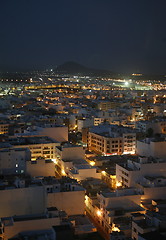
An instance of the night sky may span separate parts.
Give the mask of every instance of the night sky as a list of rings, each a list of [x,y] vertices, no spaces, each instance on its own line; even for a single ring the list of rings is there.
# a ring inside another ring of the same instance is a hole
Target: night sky
[[[89,67],[107,69],[118,72],[131,73],[136,72],[166,74],[166,0],[0,0],[0,71],[9,70],[40,69],[51,68],[68,61],[75,61]]]

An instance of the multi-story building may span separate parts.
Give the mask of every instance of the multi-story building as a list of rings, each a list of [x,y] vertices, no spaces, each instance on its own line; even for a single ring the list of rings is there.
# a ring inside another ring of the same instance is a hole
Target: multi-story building
[[[158,119],[150,121],[140,121],[136,122],[136,128],[137,128],[141,131],[147,133],[148,133],[148,130],[151,129],[152,129],[151,132],[152,130],[152,134],[161,133],[166,133],[166,121],[163,117],[163,119]]]
[[[78,119],[77,122],[77,128],[79,132],[82,132],[82,129],[85,128],[90,127],[94,125],[94,119],[92,118],[81,118],[83,119]]]
[[[31,159],[34,160],[41,157],[47,159],[55,159],[56,155],[56,146],[58,146],[61,144],[49,137],[43,136],[36,136],[34,137],[16,137],[18,138],[13,137],[8,139],[7,142],[10,143],[13,147],[14,148],[29,148],[31,152]]]
[[[59,158],[63,160],[73,160],[73,161],[77,159],[85,159],[85,151],[81,145],[67,144],[67,143],[62,146],[57,146],[56,149],[56,153]]]
[[[77,181],[86,180],[84,179],[91,178],[96,178],[100,179],[101,177],[101,171],[99,171],[97,167],[89,165],[90,164],[76,164],[69,170],[68,175],[72,178],[77,179]]]
[[[132,239],[135,240],[153,239],[157,239],[164,240],[165,238],[166,230],[165,232],[166,224],[166,218],[165,209],[164,207],[164,212],[155,212],[147,211],[145,215],[144,214],[141,216],[133,216],[132,227]],[[148,238],[145,237],[147,236]],[[150,234],[147,234],[148,233]]]
[[[55,176],[55,165],[54,160],[50,159],[46,159],[40,158],[39,159],[30,161],[26,161],[26,173],[27,173],[31,176],[33,177],[44,176],[44,177],[49,176]]]
[[[22,174],[26,172],[26,161],[30,161],[31,159],[31,154],[29,149],[27,148],[8,148],[4,149],[1,149],[0,152],[0,173],[4,175],[15,174]],[[1,148],[1,144],[0,146]]]
[[[116,167],[116,179],[117,183],[118,183],[125,187],[134,187],[137,183],[141,181],[141,179],[145,176],[161,176],[166,177],[166,162],[165,160],[149,158],[145,157],[138,157],[138,159],[136,160],[128,160],[127,163],[123,164],[117,164]]]
[[[94,126],[98,126],[100,124],[104,122],[105,118],[97,117],[95,117],[94,120]]]
[[[89,131],[88,144],[89,150],[93,151],[97,153],[105,155],[116,154],[133,154],[135,153],[136,135],[136,134],[132,129],[123,127],[122,126],[112,125],[103,124],[103,125],[98,126],[90,129]]]
[[[9,132],[9,125],[11,124],[7,123],[0,123],[0,134],[8,134]]]
[[[129,103],[125,102],[125,100],[120,98],[116,98],[118,99],[104,100],[99,101],[98,105],[98,109],[104,111],[108,111],[108,110],[117,108],[123,105],[125,105]]]
[[[66,212],[69,215],[75,215],[84,214],[85,206],[84,200],[85,198],[85,189],[74,180],[73,180],[69,178],[65,178],[59,179],[48,177],[49,178],[44,178],[43,182],[45,189],[47,193],[47,206],[48,208],[55,207]]]
[[[23,136],[42,136],[40,137],[46,136],[55,140],[55,141],[62,142],[67,142],[68,140],[68,127],[62,125],[48,124],[41,124],[38,126],[28,127],[27,130],[23,131],[25,132],[18,135]]]
[[[10,217],[16,215],[37,214],[42,214],[45,212],[46,206],[46,194],[44,186],[39,182],[35,182],[30,180],[30,178],[25,179],[16,177],[8,177],[8,178],[2,181],[1,180],[0,199],[0,216],[3,217]]]
[[[7,240],[11,238],[20,236],[23,232],[29,235],[33,233],[36,237],[39,233],[39,236],[43,236],[49,237],[50,240],[51,239],[55,239],[55,233],[52,228],[54,226],[60,225],[61,223],[60,211],[56,210],[52,211],[47,211],[47,213],[43,214],[36,214],[18,216],[14,216],[5,218],[1,218],[1,225],[3,226],[2,230],[3,232],[1,235],[2,239]],[[52,234],[54,238],[50,238],[51,237]]]
[[[161,158],[165,158],[166,154],[166,138],[164,137],[158,137],[156,138],[148,138],[141,140],[137,140],[136,147],[136,153],[141,156],[145,156],[148,157],[150,156],[156,158],[156,157]]]
[[[97,198],[92,197],[90,196],[86,196],[85,205],[86,203],[86,208],[87,210],[96,221],[98,221],[101,226],[106,233],[110,233],[113,231],[124,231],[126,236],[130,236],[131,232],[131,214],[133,213],[140,212],[145,213],[144,209],[140,206],[141,196],[137,190],[138,189],[131,188],[129,189],[121,189],[117,190],[114,192],[104,192],[104,191],[98,194],[97,193]]]
[[[56,149],[56,157],[55,161],[56,167],[55,165],[56,170],[60,175],[64,175],[69,173],[69,171],[73,166],[76,163],[82,163],[82,162],[86,163],[85,158],[85,151],[82,146],[78,145],[68,144],[67,143],[62,146],[57,146]]]

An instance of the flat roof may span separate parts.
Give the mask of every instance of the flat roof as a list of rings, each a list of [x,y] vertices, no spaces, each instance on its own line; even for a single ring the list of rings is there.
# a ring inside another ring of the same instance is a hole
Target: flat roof
[[[23,137],[9,138],[7,141],[7,143],[11,143],[10,144],[15,146],[18,145],[24,145],[39,144],[55,143],[59,143],[58,142],[51,138],[46,136],[33,136],[35,137],[29,136],[31,137]]]

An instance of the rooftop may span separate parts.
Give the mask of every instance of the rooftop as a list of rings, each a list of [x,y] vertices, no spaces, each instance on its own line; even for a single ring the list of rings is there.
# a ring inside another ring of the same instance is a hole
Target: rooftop
[[[131,129],[132,128],[117,125],[107,124],[101,124],[101,125],[90,128],[89,132],[91,132],[97,134],[101,136],[116,138],[117,137],[122,137],[123,134],[134,134],[138,131]]]
[[[7,141],[7,143],[11,143],[10,144],[15,146],[18,145],[24,145],[39,144],[55,143],[59,143],[58,142],[51,138],[46,136],[38,136],[40,137],[35,136],[33,137],[25,137],[9,138]]]
[[[163,233],[158,231],[152,231],[147,233],[141,234],[139,235],[142,236],[144,239],[149,240],[156,240],[157,239],[162,240],[166,240],[166,234],[164,231]]]

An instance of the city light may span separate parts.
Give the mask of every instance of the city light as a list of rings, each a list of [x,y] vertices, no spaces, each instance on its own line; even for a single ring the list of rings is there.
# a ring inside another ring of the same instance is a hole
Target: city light
[[[0,71],[0,170],[1,178],[0,183],[1,195],[0,202],[1,206],[0,217],[0,240],[12,239],[16,237],[31,238],[49,239],[55,237],[49,229],[53,225],[57,225],[56,229],[64,240],[68,232],[72,233],[73,238],[77,238],[126,239],[152,238],[156,235],[155,239],[161,239],[166,232],[165,226],[166,212],[166,73],[164,61],[166,57],[166,50],[164,46],[166,39],[164,34],[165,24],[164,6],[158,0],[155,4],[145,3],[143,7],[137,0],[137,5],[132,8],[130,1],[125,1],[124,5],[119,4],[117,10],[117,1],[109,1],[87,6],[75,4],[73,8],[68,9],[69,1],[51,1],[51,7],[47,2],[37,5],[39,14],[34,17],[34,7],[29,8],[25,15],[25,5],[19,3],[7,4],[3,0],[1,15],[2,28]],[[141,39],[147,39],[147,19],[150,19],[150,35],[147,48]],[[107,19],[107,26],[111,24],[111,31],[107,31],[106,38],[99,30],[105,29]],[[119,40],[119,27],[123,27],[126,39]],[[105,18],[106,13],[104,8],[112,11],[117,16],[118,22],[111,13]],[[136,34],[128,35],[129,28],[139,33],[140,39]],[[92,18],[88,10],[93,7],[93,13],[100,13]],[[89,34],[89,27],[94,25],[95,20],[97,27],[93,27],[93,34]],[[52,13],[56,8],[59,14],[56,18]],[[145,17],[145,8],[151,6],[148,10]],[[77,31],[80,25],[84,26],[81,30]],[[65,15],[70,10],[70,16]],[[160,27],[156,33],[156,26]]]
[[[120,229],[119,228],[114,225],[116,224],[113,224],[112,229],[112,231],[120,232]]]
[[[102,211],[101,210],[97,210],[96,214],[97,214],[98,217],[101,217],[102,215]]]
[[[85,195],[85,201],[88,201],[88,197],[89,196]]]
[[[56,159],[52,159],[53,162],[57,165],[58,164],[58,160]]]
[[[106,172],[105,171],[100,172],[103,173],[101,174],[105,176],[106,174]]]
[[[122,182],[118,181],[116,183],[116,187],[121,187],[122,186]]]
[[[90,165],[93,166],[95,165],[95,161],[90,161]]]
[[[64,177],[66,174],[64,169],[62,169],[61,172],[61,173]]]

